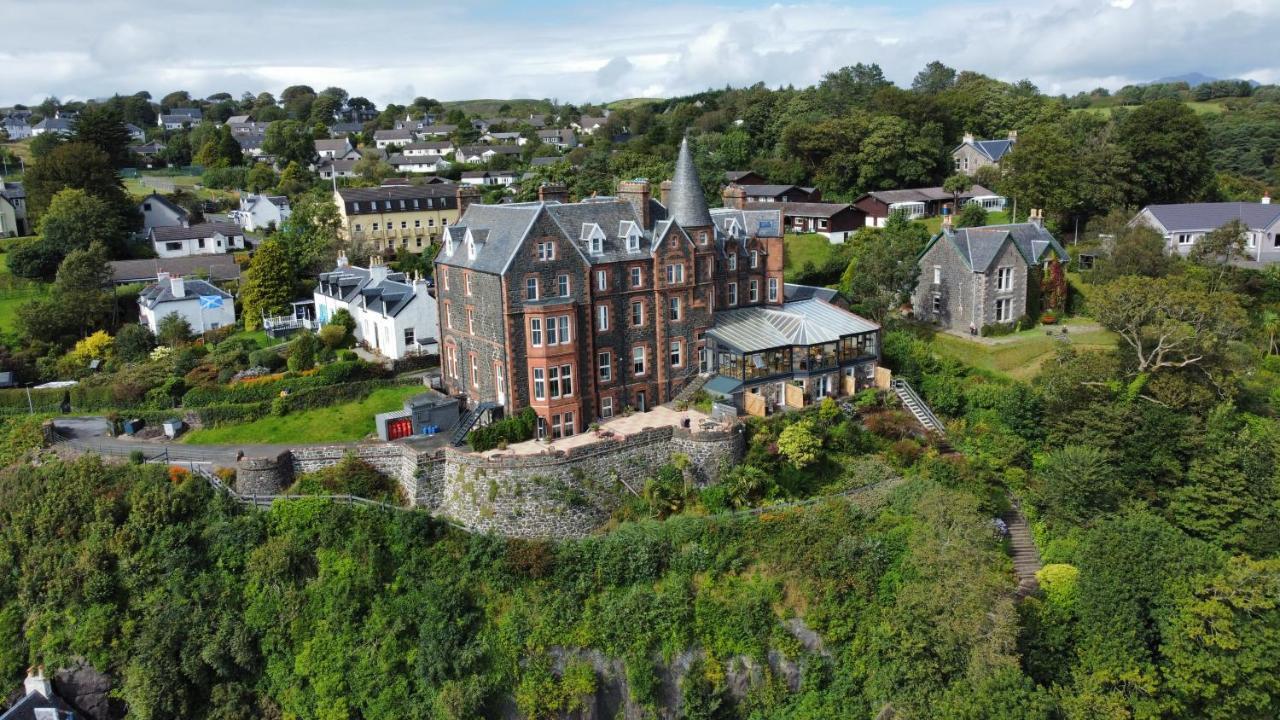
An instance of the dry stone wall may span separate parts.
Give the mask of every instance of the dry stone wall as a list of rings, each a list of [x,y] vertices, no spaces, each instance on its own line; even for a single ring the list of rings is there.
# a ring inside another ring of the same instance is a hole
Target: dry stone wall
[[[686,455],[695,481],[703,485],[716,482],[723,470],[741,459],[745,444],[741,425],[726,430],[704,433],[669,427],[648,429],[621,439],[605,438],[587,445],[535,455],[502,454],[487,456],[450,448],[436,453],[420,453],[404,445],[388,443],[366,445],[298,448],[274,458],[246,458],[240,462],[236,488],[243,493],[273,494],[288,486],[297,475],[331,466],[351,452],[398,481],[413,505],[449,519],[470,530],[524,538],[569,538],[587,535],[604,523],[629,492],[639,492],[644,480],[678,453]]]

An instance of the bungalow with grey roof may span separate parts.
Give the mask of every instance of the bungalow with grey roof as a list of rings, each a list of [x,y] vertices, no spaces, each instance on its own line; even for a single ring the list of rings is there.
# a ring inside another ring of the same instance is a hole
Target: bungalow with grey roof
[[[166,258],[206,254],[214,254],[246,249],[244,232],[238,224],[225,222],[207,222],[188,226],[154,227],[149,230],[148,237],[159,257]]]
[[[1245,251],[1251,261],[1262,263],[1280,262],[1280,205],[1272,204],[1269,195],[1265,195],[1260,202],[1191,203],[1147,206],[1130,222],[1130,226],[1144,225],[1153,228],[1164,237],[1166,252],[1186,256],[1206,234],[1235,220],[1241,221],[1247,230],[1245,234]]]
[[[186,227],[189,223],[189,212],[153,190],[153,193],[139,202],[137,208],[143,219],[143,232],[149,234],[153,228],[162,227]]]
[[[903,212],[909,220],[938,216],[944,207],[955,203],[957,198],[962,206],[971,202],[979,204],[987,211],[999,211],[1004,209],[1006,202],[1005,198],[980,185],[973,185],[966,191],[956,195],[939,187],[930,187],[866,192],[854,201],[853,205],[865,214],[865,222],[868,227],[883,227],[892,213]]]
[[[1041,269],[1055,259],[1064,262],[1068,260],[1067,252],[1044,227],[1037,211],[1028,223],[953,229],[946,225],[931,240],[919,257],[920,274],[911,302],[916,318],[959,331],[979,332],[985,325],[1010,323],[1036,310],[1039,298]]]

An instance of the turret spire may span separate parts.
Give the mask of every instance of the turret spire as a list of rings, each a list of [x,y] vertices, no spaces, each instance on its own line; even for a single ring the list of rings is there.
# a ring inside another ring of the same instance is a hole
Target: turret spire
[[[710,226],[712,222],[697,170],[686,137],[682,141],[675,167],[669,198],[668,217],[676,221],[681,227],[691,227]]]

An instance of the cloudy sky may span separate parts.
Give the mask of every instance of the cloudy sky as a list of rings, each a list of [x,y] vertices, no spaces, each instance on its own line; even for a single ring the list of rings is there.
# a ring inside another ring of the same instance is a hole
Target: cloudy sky
[[[1197,71],[1218,77],[1247,77],[1263,82],[1280,82],[1280,52],[1275,51],[1274,32],[1280,25],[1280,0],[884,0],[792,3],[643,0],[551,3],[525,0],[488,0],[479,3],[429,0],[257,0],[247,3],[181,0],[147,3],[122,0],[0,0],[0,18],[9,29],[0,48],[0,104],[38,102],[49,94],[72,100],[148,89],[157,98],[178,88],[203,96],[216,92],[279,91],[289,84],[336,85],[381,104],[408,101],[419,94],[439,99],[547,97],[576,102],[677,94],[762,81],[771,86],[811,84],[827,71],[856,62],[878,62],[892,80],[904,85],[931,59],[1009,80],[1028,78],[1048,92],[1071,92]]]

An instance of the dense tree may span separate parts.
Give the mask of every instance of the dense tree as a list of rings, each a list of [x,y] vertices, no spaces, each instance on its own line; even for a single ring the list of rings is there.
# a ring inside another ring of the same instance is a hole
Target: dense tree
[[[9,262],[11,270],[19,277],[51,279],[67,253],[98,243],[111,257],[119,257],[123,252],[129,229],[122,219],[117,208],[105,201],[80,189],[68,188],[57,193],[48,209],[41,218],[38,226],[39,238],[14,250]]]
[[[1212,175],[1208,157],[1208,137],[1203,123],[1193,110],[1177,100],[1162,100],[1144,105],[1126,115],[1118,124],[1115,139],[1132,160],[1135,180],[1129,199],[1132,205],[1139,206],[1156,203],[1177,203],[1200,199],[1211,187]]]
[[[906,300],[914,289],[919,270],[916,260],[928,241],[927,231],[920,225],[910,221],[900,214],[892,214],[881,230],[861,230],[848,241],[853,244],[852,257],[840,281],[841,289],[861,313],[879,322],[888,316],[890,310]]]
[[[1108,455],[1097,447],[1078,445],[1069,445],[1050,451],[1038,459],[1035,466],[1037,502],[1043,508],[1046,522],[1073,525],[1084,524],[1099,516],[1116,509],[1123,494],[1124,488]]]
[[[109,105],[90,105],[72,120],[72,141],[92,146],[104,152],[115,167],[125,167],[131,163],[132,157],[129,149],[132,139],[125,125],[122,113],[117,109]]]
[[[912,83],[912,90],[927,94],[937,94],[952,87],[956,80],[957,71],[936,60],[927,64],[915,77]]]
[[[132,219],[133,207],[124,190],[122,181],[116,172],[108,155],[96,147],[82,143],[67,143],[56,148],[47,156],[28,168],[24,181],[28,196],[28,206],[31,213],[38,218],[48,209],[54,196],[62,190],[70,188],[83,190],[87,193],[111,204],[122,217]]]
[[[192,337],[193,331],[189,321],[184,317],[176,312],[172,312],[161,318],[157,326],[156,338],[159,342],[172,347],[185,343]]]
[[[260,326],[262,317],[281,314],[286,311],[294,297],[294,270],[288,254],[280,241],[269,237],[257,248],[246,272],[241,290],[241,298],[245,328],[254,329]]]
[[[294,120],[284,120],[271,123],[267,128],[262,145],[263,152],[276,156],[281,164],[296,163],[305,167],[311,163],[315,156],[314,142],[308,124]]]

